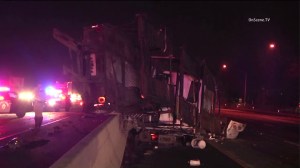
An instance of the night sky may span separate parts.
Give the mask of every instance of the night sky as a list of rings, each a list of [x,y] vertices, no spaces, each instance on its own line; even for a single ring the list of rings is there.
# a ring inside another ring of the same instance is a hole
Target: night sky
[[[249,100],[258,96],[258,92],[270,87],[274,95],[286,95],[296,102],[299,100],[299,2],[295,1],[243,2],[233,1],[229,2],[187,1],[161,2],[141,1],[121,2],[116,1],[110,2],[19,2],[0,2],[0,77],[4,78],[9,75],[24,76],[27,83],[33,83],[36,79],[51,80],[60,80],[62,75],[62,65],[68,61],[69,57],[68,49],[53,38],[52,33],[53,28],[57,28],[80,41],[82,37],[83,27],[97,23],[109,23],[115,25],[125,24],[133,21],[137,13],[146,12],[154,24],[167,26],[168,30],[174,35],[174,46],[186,46],[187,52],[195,62],[205,59],[212,72],[220,79],[223,86],[227,88],[228,94],[238,97],[243,93],[244,76],[247,74],[249,94]],[[269,42],[274,42],[277,47],[271,51],[268,47]],[[224,72],[220,68],[223,63],[227,63],[228,69]],[[258,19],[265,19],[265,21],[254,21]]]

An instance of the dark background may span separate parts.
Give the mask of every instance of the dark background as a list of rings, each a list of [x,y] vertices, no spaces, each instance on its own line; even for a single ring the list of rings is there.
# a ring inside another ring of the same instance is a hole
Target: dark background
[[[14,1],[16,2],[0,2],[0,77],[4,80],[10,75],[21,76],[25,77],[25,84],[33,85],[39,80],[62,80],[62,65],[68,62],[69,58],[68,49],[53,38],[52,33],[53,28],[57,28],[79,41],[82,39],[83,27],[97,23],[109,23],[115,25],[120,25],[132,22],[135,18],[135,13],[146,12],[155,25],[165,26],[172,35],[174,46],[178,47],[184,45],[187,49],[187,53],[196,64],[205,59],[212,72],[217,77],[223,90],[222,95],[233,100],[243,98],[245,75],[247,73],[247,96],[248,102],[262,101],[265,97],[271,104],[285,102],[281,105],[297,106],[299,101],[299,2],[295,1],[255,1],[248,2],[230,1],[226,2],[190,1],[157,2],[151,1],[132,1],[90,2],[86,1],[60,2]],[[248,18],[270,18],[270,22],[249,22]],[[269,42],[273,42],[277,45],[273,51],[268,48]],[[221,65],[225,63],[228,67],[226,71],[221,69]]]

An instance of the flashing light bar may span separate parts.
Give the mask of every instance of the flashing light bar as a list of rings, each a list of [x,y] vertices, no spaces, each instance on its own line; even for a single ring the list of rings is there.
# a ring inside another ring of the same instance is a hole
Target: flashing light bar
[[[57,97],[62,93],[62,90],[61,89],[57,89],[52,86],[49,86],[45,88],[45,91],[46,95]]]
[[[6,91],[10,91],[10,88],[9,87],[1,86],[0,88],[0,92],[3,91],[1,92]]]

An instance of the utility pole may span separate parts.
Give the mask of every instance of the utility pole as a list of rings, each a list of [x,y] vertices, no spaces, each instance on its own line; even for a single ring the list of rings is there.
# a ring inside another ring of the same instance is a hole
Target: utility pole
[[[246,102],[247,92],[247,74],[245,71],[245,75],[244,86],[244,108],[246,106]]]
[[[148,95],[149,88],[148,81],[149,71],[149,67],[150,59],[148,58],[148,54],[146,50],[147,48],[146,34],[145,15],[143,14],[137,14],[138,30],[138,39],[140,50],[140,67],[140,77],[141,81],[140,86],[141,84],[141,90],[145,97],[146,97],[150,96]]]

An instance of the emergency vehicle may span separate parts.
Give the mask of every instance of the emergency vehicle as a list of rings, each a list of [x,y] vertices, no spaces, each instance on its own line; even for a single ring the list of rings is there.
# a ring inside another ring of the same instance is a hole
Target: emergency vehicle
[[[32,111],[33,110],[32,101],[34,97],[33,93],[29,91],[24,91],[18,92],[11,90],[11,88],[7,86],[0,86],[0,113],[13,113],[17,115],[17,117],[21,118],[25,116],[26,112]]]
[[[56,82],[55,84],[48,86],[45,89],[46,97],[47,95],[46,102],[45,111],[59,111],[61,110],[70,111],[71,106],[72,107],[80,107],[83,105],[82,98],[80,94],[72,90],[72,82],[65,82],[59,83],[61,82]]]

